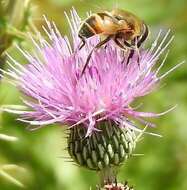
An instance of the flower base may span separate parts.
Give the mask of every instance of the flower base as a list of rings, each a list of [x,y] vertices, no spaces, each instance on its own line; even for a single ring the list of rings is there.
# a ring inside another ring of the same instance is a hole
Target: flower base
[[[98,170],[98,171],[118,166],[131,156],[132,152],[136,145],[136,136],[133,130],[125,127],[121,129],[117,124],[112,121],[102,121],[97,124],[98,131],[93,132],[91,136],[85,137],[87,132],[86,128],[80,125],[76,127],[70,128],[70,133],[68,139],[68,150],[71,157],[78,165],[85,167],[92,170]]]

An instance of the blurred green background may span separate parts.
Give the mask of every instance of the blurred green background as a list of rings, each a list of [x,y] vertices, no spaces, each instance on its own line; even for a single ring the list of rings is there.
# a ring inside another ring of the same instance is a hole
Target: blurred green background
[[[118,177],[122,181],[128,180],[130,184],[134,185],[137,190],[187,190],[187,66],[186,63],[162,81],[161,88],[157,91],[146,97],[140,100],[144,103],[142,110],[147,111],[161,112],[178,103],[178,107],[175,110],[160,118],[151,120],[157,124],[157,128],[150,130],[163,135],[163,138],[159,138],[145,135],[143,139],[139,143],[135,153],[143,153],[145,156],[137,156],[130,159],[121,169]],[[34,132],[26,131],[26,125],[15,120],[17,116],[5,113],[1,113],[0,118],[0,133],[15,136],[20,139],[15,142],[9,142],[0,140],[0,167],[4,164],[15,164],[26,169],[25,171],[14,169],[9,173],[25,185],[25,189],[34,190],[89,190],[91,185],[94,190],[98,180],[97,174],[78,167],[72,163],[66,161],[64,157],[68,156],[64,148],[66,148],[66,141],[64,132],[64,128],[57,126],[49,126]],[[91,10],[94,12],[101,11],[106,9],[110,10],[116,6],[133,12],[143,19],[149,25],[151,32],[150,38],[153,39],[160,28],[164,30],[170,28],[175,37],[174,41],[170,47],[170,53],[162,72],[165,71],[181,61],[187,59],[187,0],[159,0],[155,1],[149,0],[35,0],[31,1],[32,10],[30,14],[32,14],[32,20],[39,30],[41,29],[42,19],[42,15],[45,14],[49,20],[54,20],[62,34],[68,34],[69,29],[64,14],[64,10],[68,13],[74,6],[82,18],[85,18],[85,13]],[[0,104],[17,104],[21,103],[19,92],[4,79],[0,85]],[[0,175],[0,190],[14,190],[22,188],[11,183]],[[20,61],[23,59],[16,54],[14,45],[9,51],[13,56],[17,56]],[[23,46],[28,42],[22,41]]]

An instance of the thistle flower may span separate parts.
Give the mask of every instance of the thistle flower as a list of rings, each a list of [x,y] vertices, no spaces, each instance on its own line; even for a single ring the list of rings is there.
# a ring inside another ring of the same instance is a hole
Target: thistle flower
[[[80,25],[80,19],[75,10],[72,10],[71,17],[67,17],[71,28],[73,43],[71,44],[67,37],[62,37],[55,24],[46,20],[48,28],[44,29],[49,38],[50,43],[41,37],[39,42],[32,41],[37,49],[33,54],[17,47],[29,62],[25,67],[9,56],[11,63],[9,63],[11,70],[4,71],[25,96],[23,102],[29,110],[22,110],[4,109],[4,110],[20,114],[20,120],[38,128],[49,124],[58,123],[69,126],[70,130],[70,134],[68,138],[68,148],[70,155],[77,163],[90,169],[103,171],[104,179],[112,178],[108,181],[114,181],[114,171],[109,169],[118,166],[131,155],[137,141],[135,131],[142,132],[134,124],[133,120],[137,120],[146,125],[151,125],[143,118],[158,117],[170,111],[172,108],[162,113],[142,112],[137,111],[137,108],[131,106],[134,100],[150,93],[165,76],[181,64],[179,64],[164,74],[159,76],[159,72],[168,54],[157,68],[157,62],[161,54],[163,54],[173,39],[173,37],[169,38],[169,30],[161,40],[161,33],[160,31],[150,49],[139,49],[132,57],[129,64],[126,64],[127,53],[123,52],[111,42],[107,43],[106,47],[101,48],[94,52],[83,76],[81,76],[81,72],[89,53],[99,40],[97,36],[87,40],[86,46],[80,50],[77,50],[80,43],[78,36],[78,29]],[[107,171],[103,170],[107,168]]]

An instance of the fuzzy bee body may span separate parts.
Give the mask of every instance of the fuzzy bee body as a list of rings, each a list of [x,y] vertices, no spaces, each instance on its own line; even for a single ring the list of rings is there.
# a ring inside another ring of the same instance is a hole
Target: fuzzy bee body
[[[83,74],[94,50],[99,48],[110,40],[112,39],[116,44],[118,46],[122,49],[126,50],[128,49],[132,50],[130,54],[131,58],[132,56],[132,52],[134,52],[134,49],[141,46],[141,45],[146,39],[149,33],[149,31],[147,25],[140,19],[137,16],[130,12],[123,10],[119,9],[115,9],[110,12],[104,11],[106,12],[96,13],[91,15],[87,18],[85,20],[81,25],[78,34],[82,41],[82,45],[78,48],[81,49],[85,44],[87,39],[93,36],[98,35],[103,36],[106,38],[104,40],[99,42],[93,49],[88,56],[86,63],[83,69],[82,74]]]

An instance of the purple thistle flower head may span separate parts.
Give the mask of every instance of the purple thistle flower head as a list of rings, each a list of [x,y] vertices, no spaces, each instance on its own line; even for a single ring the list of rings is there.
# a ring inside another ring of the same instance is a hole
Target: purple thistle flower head
[[[138,98],[146,95],[150,93],[162,78],[163,78],[170,72],[180,65],[179,64],[160,77],[158,73],[165,60],[158,67],[156,66],[158,59],[165,51],[173,38],[173,37],[168,40],[169,30],[161,40],[161,31],[158,35],[151,48],[147,49],[142,48],[136,51],[128,65],[123,57],[128,55],[120,49],[112,42],[107,43],[106,47],[102,47],[93,53],[89,65],[81,77],[81,72],[89,53],[99,40],[98,35],[87,40],[85,47],[78,51],[77,49],[80,43],[78,36],[78,29],[80,25],[80,19],[75,10],[72,10],[70,19],[68,16],[73,42],[71,44],[67,37],[62,37],[54,23],[51,23],[46,20],[48,27],[44,29],[49,38],[50,43],[41,37],[39,42],[33,41],[36,48],[35,53],[31,54],[18,47],[21,52],[30,63],[25,66],[23,66],[11,57],[11,70],[5,73],[11,78],[22,93],[27,96],[22,100],[29,110],[18,111],[13,110],[21,116],[20,120],[30,123],[31,125],[42,126],[58,122],[73,127],[81,124],[87,131],[87,136],[92,134],[93,130],[97,130],[97,123],[101,121],[109,120],[119,124],[119,128],[124,126],[134,128],[131,122],[129,122],[129,118],[136,119],[144,123],[144,118],[157,117],[167,112],[159,114],[140,112],[135,108],[131,107],[132,102]]]

